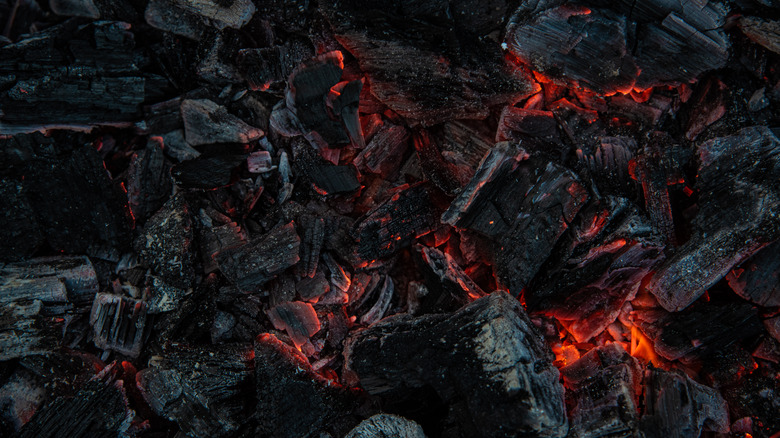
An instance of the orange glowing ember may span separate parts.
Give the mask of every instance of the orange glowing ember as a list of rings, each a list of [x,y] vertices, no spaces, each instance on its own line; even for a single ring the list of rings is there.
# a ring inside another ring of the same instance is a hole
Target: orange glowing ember
[[[651,341],[636,327],[631,327],[631,341],[629,353],[636,358],[643,359],[657,365],[659,363],[659,359],[653,348]]]
[[[557,345],[552,348],[552,350],[555,355],[556,359],[554,363],[558,368],[561,368],[571,364],[578,360],[580,356],[579,350],[573,345]]]

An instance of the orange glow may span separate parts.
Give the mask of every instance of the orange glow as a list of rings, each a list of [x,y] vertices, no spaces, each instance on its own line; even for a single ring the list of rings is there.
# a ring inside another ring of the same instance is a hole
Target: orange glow
[[[631,344],[629,353],[633,356],[637,358],[646,360],[656,365],[659,363],[658,357],[653,348],[651,341],[636,327],[631,327]]]
[[[578,349],[573,345],[558,345],[560,346],[555,346],[551,349],[555,355],[556,359],[554,363],[556,367],[561,368],[571,364],[576,361],[580,358],[580,354]]]

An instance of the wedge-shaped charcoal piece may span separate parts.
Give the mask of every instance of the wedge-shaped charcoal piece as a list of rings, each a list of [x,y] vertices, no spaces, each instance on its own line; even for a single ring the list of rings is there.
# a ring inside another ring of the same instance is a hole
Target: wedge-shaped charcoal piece
[[[401,160],[409,146],[409,134],[407,129],[402,126],[398,126],[390,123],[385,123],[355,159],[354,163],[358,168],[366,170],[371,173],[376,173],[386,177],[390,175],[402,165]]]
[[[186,142],[184,131],[183,129],[177,129],[161,136],[163,140],[165,154],[179,162],[195,159],[201,155],[199,151],[195,149]]]
[[[6,264],[0,264],[0,304],[20,300],[39,300],[45,303],[62,303],[66,301],[78,304],[90,302],[99,289],[98,278],[94,267],[89,259],[83,256],[65,256],[61,257],[41,257],[22,262]]]
[[[396,415],[386,414],[377,414],[363,421],[351,431],[347,434],[345,438],[382,438],[386,437],[409,438],[427,438],[422,428],[415,422]]]
[[[251,173],[264,173],[273,170],[271,154],[267,151],[257,151],[252,153],[251,153],[247,159],[247,163],[248,169]]]
[[[391,306],[395,293],[395,285],[391,277],[374,270],[370,275],[365,274],[357,276],[348,291],[350,313],[358,316],[361,324],[366,325],[371,325],[382,318]]]
[[[780,306],[780,241],[767,246],[730,273],[726,277],[731,288],[741,297],[759,305],[769,307]]]
[[[428,267],[424,272],[428,280],[426,284],[429,294],[420,300],[420,308],[422,312],[427,313],[433,311],[454,311],[474,300],[484,296],[485,292],[469,277],[450,255],[434,248],[419,246],[423,261]]]
[[[166,282],[176,287],[184,289],[190,287],[194,278],[193,264],[195,255],[193,243],[194,233],[190,208],[183,195],[179,194],[169,199],[161,209],[150,218],[143,233],[134,241],[134,249],[152,269],[159,276]]]
[[[432,198],[434,189],[428,183],[418,183],[410,186],[406,185],[396,188],[393,195],[388,199],[373,209],[361,220],[356,224],[354,232],[358,241],[357,254],[360,259],[367,262],[389,256],[410,245],[415,239],[431,232],[437,227],[439,214]]]
[[[317,271],[320,256],[325,236],[325,223],[324,219],[310,215],[302,215],[298,220],[297,224],[301,238],[301,253],[300,257],[301,261],[297,266],[298,271],[302,277],[313,277]]]
[[[497,29],[491,25],[467,23],[468,17],[501,16],[506,12],[506,2],[463,6],[461,10],[451,9],[449,2],[440,1],[429,3],[386,0],[367,5],[354,0],[328,0],[319,4],[333,28],[337,39],[358,61],[362,70],[368,76],[373,96],[404,117],[429,126],[451,119],[483,119],[489,115],[489,107],[507,102],[526,94],[531,88],[519,72],[506,64],[496,44],[488,42],[487,34]],[[473,13],[480,6],[486,6],[483,13]]]
[[[151,0],[145,12],[145,17],[148,24],[156,28],[193,39],[200,39],[210,26],[220,30],[227,28],[241,29],[251,18],[256,10],[253,2],[249,0],[235,0],[227,2],[216,0],[176,0],[172,1],[160,0]]]
[[[242,246],[227,249],[217,255],[217,261],[224,275],[241,289],[245,291],[253,291],[267,282],[286,269],[295,265],[300,260],[299,253],[300,239],[296,233],[294,224],[291,222],[285,225],[278,226],[266,234]]]
[[[194,146],[217,143],[247,143],[264,136],[263,130],[251,126],[237,117],[229,113],[226,108],[207,99],[182,100],[181,108],[185,131],[185,138],[190,145]]]
[[[312,277],[305,277],[297,282],[296,289],[301,298],[308,301],[312,301],[316,302],[316,300],[331,290],[330,283],[321,269]]]
[[[175,184],[186,188],[213,189],[229,185],[234,179],[234,173],[235,169],[246,161],[247,155],[231,155],[233,154],[210,157],[200,157],[186,161],[177,165],[172,168],[172,174]]]
[[[561,369],[567,391],[567,399],[571,400],[569,437],[580,438],[634,437],[639,436],[638,399],[641,389],[642,372],[638,361],[627,353],[617,342],[606,346],[594,348],[573,363],[566,366]]]
[[[49,353],[59,345],[62,324],[58,323],[56,318],[44,316],[44,308],[40,300],[25,301],[4,303],[0,306],[0,344],[0,362],[29,355]]]
[[[111,369],[107,367],[104,371],[89,382],[72,397],[58,397],[44,406],[21,431],[19,437],[30,438],[36,438],[40,437],[51,438],[66,436],[73,437],[122,436],[130,428],[135,412],[129,408],[127,396],[124,389],[122,380],[114,380],[110,374]]]
[[[356,192],[360,187],[357,171],[354,165],[335,165],[324,158],[302,138],[295,143],[294,150],[295,154],[294,167],[295,173],[309,181],[315,191],[321,195],[347,194]]]
[[[660,304],[669,311],[678,311],[688,306],[742,261],[767,244],[780,237],[780,222],[776,219],[780,213],[780,191],[775,183],[780,177],[780,141],[767,127],[751,127],[740,130],[736,135],[712,139],[699,146],[700,163],[697,184],[700,188],[699,211],[693,222],[694,232],[690,239],[662,264],[646,286],[657,298]]]
[[[279,304],[268,311],[268,316],[276,329],[286,331],[297,347],[299,347],[309,341],[310,337],[317,333],[321,327],[320,322],[314,309],[311,304],[297,301]]]
[[[294,348],[284,344],[271,334],[260,334],[255,343],[255,373],[257,389],[257,405],[256,416],[258,423],[258,435],[285,438],[298,438],[319,437],[321,433],[329,433],[333,436],[343,436],[359,421],[350,415],[356,404],[345,390],[315,373],[306,359]]]
[[[343,122],[352,144],[356,147],[362,149],[366,146],[358,113],[360,93],[363,86],[363,80],[357,80],[340,82],[331,88],[328,97],[328,106]]]
[[[45,241],[43,231],[27,198],[23,193],[21,184],[7,179],[0,179],[0,262],[17,261],[31,256]]]
[[[641,430],[647,438],[678,438],[700,436],[702,430],[724,433],[729,431],[729,421],[727,404],[717,390],[697,383],[681,372],[668,372],[650,367],[645,371],[644,382],[644,400],[645,410],[641,420]]]
[[[330,274],[329,277],[331,284],[337,289],[343,292],[348,291],[351,285],[351,278],[348,272],[345,271],[341,264],[337,262],[333,256],[329,253],[323,253],[322,258]]]
[[[142,347],[146,328],[147,312],[147,306],[145,302],[126,297],[105,293],[99,293],[95,297],[90,315],[90,323],[93,328],[95,345],[99,348],[115,351],[132,358],[138,357]]]
[[[754,308],[749,304],[727,304],[701,303],[679,312],[669,313],[662,310],[637,310],[633,312],[635,324],[653,341],[655,352],[670,360],[676,360],[684,357],[691,358],[705,358],[714,352],[722,350],[743,339],[751,339],[760,334],[763,328]]]
[[[137,385],[144,399],[156,414],[176,422],[183,432],[192,437],[217,437],[234,436],[238,428],[250,420],[253,407],[251,401],[254,394],[252,378],[254,365],[252,346],[247,344],[224,344],[215,346],[197,347],[177,347],[163,352],[162,356],[153,357],[149,367],[136,374]]]
[[[564,437],[568,429],[558,370],[553,367],[551,352],[517,300],[502,292],[495,293],[477,300],[455,313],[427,315],[418,318],[402,315],[386,318],[367,329],[353,333],[348,339],[345,353],[347,370],[354,373],[365,390],[372,394],[389,398],[405,393],[410,394],[425,387],[432,388],[450,410],[449,417],[460,436],[486,437],[517,436]],[[407,400],[410,410],[418,409],[419,400]]]
[[[170,172],[170,167],[165,161],[163,152],[164,146],[161,137],[153,137],[147,144],[146,149],[133,154],[128,171],[128,182],[127,186],[128,196],[128,203],[134,216],[138,220],[144,220],[152,215],[163,205],[170,195],[172,187]]]

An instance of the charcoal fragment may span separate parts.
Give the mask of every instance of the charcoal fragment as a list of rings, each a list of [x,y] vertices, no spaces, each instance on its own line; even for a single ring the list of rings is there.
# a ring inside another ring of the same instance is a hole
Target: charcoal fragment
[[[99,293],[95,297],[90,315],[90,323],[93,328],[95,345],[99,348],[112,350],[135,359],[140,354],[144,337],[148,329],[146,325],[147,315],[147,303],[130,298],[104,293]]]
[[[145,17],[148,24],[153,27],[196,40],[201,38],[203,34],[210,26],[220,30],[227,28],[239,29],[245,25],[252,17],[256,9],[254,3],[249,0],[235,0],[226,2],[218,0],[178,0],[172,1],[152,0],[148,3],[145,13]]]
[[[296,346],[300,347],[308,342],[310,337],[317,333],[321,327],[320,322],[314,309],[311,304],[297,301],[279,304],[268,311],[268,316],[274,326],[279,330],[286,330]]]
[[[425,438],[426,436],[422,428],[416,423],[412,421],[396,415],[386,414],[377,414],[363,421],[348,433],[345,438],[381,438],[385,437],[410,438]]]
[[[182,101],[181,106],[182,117],[184,122],[186,141],[193,146],[217,143],[247,143],[263,136],[264,132],[258,128],[253,127],[237,117],[229,113],[226,108],[208,99],[193,99]]]
[[[741,297],[759,305],[769,307],[780,306],[780,240],[765,247],[737,268],[733,270],[726,276],[729,286]]]

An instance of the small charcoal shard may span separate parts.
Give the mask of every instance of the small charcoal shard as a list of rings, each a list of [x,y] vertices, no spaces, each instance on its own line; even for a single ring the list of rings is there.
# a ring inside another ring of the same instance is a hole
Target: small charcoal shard
[[[469,277],[450,255],[434,248],[419,246],[423,261],[427,266],[423,274],[427,276],[426,286],[429,292],[425,297],[421,297],[420,304],[420,310],[424,313],[446,311],[454,311],[475,300],[485,295],[484,291]]]
[[[135,359],[140,353],[145,335],[147,315],[147,306],[145,302],[126,297],[105,293],[98,293],[95,297],[90,315],[90,323],[93,328],[95,345],[99,348],[107,350],[112,350]]]
[[[640,216],[637,208],[624,198],[607,197],[603,199],[595,199],[581,211],[578,218],[561,238],[548,260],[542,267],[539,274],[525,291],[524,296],[529,308],[534,311],[542,311],[557,318],[575,338],[579,342],[585,342],[606,329],[608,325],[615,321],[625,302],[632,300],[640,287],[641,281],[662,258],[662,246],[645,217]]]
[[[181,107],[182,116],[184,123],[186,140],[190,145],[194,146],[218,143],[246,143],[261,138],[264,134],[263,130],[251,126],[242,120],[228,112],[226,108],[207,99],[182,100]]]
[[[94,147],[86,145],[58,156],[52,154],[28,161],[25,168],[23,186],[24,192],[37,215],[38,220],[49,244],[53,249],[73,253],[86,253],[90,246],[102,246],[120,249],[127,245],[130,239],[130,216],[125,195],[120,187],[114,184],[104,166],[102,159]]]
[[[210,157],[200,157],[186,161],[177,165],[172,168],[172,175],[174,180],[177,185],[187,188],[193,188],[209,190],[229,185],[233,180],[233,174],[235,169],[246,161],[247,155],[226,155]]]
[[[767,127],[751,127],[740,130],[736,135],[712,139],[699,146],[700,163],[697,184],[700,188],[699,211],[693,222],[694,230],[690,239],[673,253],[649,281],[646,288],[655,295],[661,305],[669,311],[678,311],[690,305],[710,287],[731,271],[737,264],[780,236],[780,191],[775,183],[780,177],[780,141]]]
[[[155,28],[196,40],[201,38],[211,26],[219,30],[227,28],[239,29],[249,22],[256,10],[254,3],[249,0],[233,0],[229,1],[211,0],[151,0],[146,8],[145,17],[148,24]]]
[[[330,283],[321,269],[312,277],[304,277],[296,283],[296,289],[301,298],[307,301],[317,302],[318,299],[330,291],[331,289]]]
[[[109,366],[71,397],[59,397],[48,403],[23,427],[19,436],[25,438],[53,438],[66,436],[71,437],[98,437],[121,436],[130,428],[135,412],[129,408],[127,395],[124,389],[122,380],[114,380],[111,374],[112,366]]]
[[[328,433],[332,436],[343,436],[359,421],[350,415],[355,406],[355,402],[344,389],[314,372],[306,359],[294,348],[284,344],[271,334],[260,334],[255,343],[255,373],[257,389],[257,405],[256,416],[258,423],[258,436],[272,436],[282,438],[307,438],[320,437],[322,433]]]
[[[648,1],[638,6],[630,0],[611,2],[600,0],[587,0],[573,4],[550,3],[553,7],[529,16],[522,6],[508,25],[505,43],[511,53],[536,71],[572,87],[583,86],[602,94],[613,94],[619,91],[627,92],[633,89],[645,89],[656,85],[688,83],[693,81],[704,72],[722,67],[727,59],[729,44],[722,27],[728,10],[721,3],[710,2],[701,7],[682,2]]]
[[[354,234],[358,240],[357,251],[358,258],[367,263],[394,254],[402,249],[411,245],[414,240],[433,231],[439,225],[438,218],[440,213],[433,202],[434,190],[429,184],[422,182],[410,186],[406,185],[397,187],[391,197],[367,213],[367,215],[355,225]]]
[[[644,382],[644,400],[645,410],[641,420],[641,430],[647,438],[673,438],[698,437],[703,430],[724,433],[729,431],[729,421],[727,403],[715,389],[697,383],[681,372],[668,372],[650,367],[645,371]]]
[[[354,164],[360,169],[387,177],[400,168],[402,163],[401,160],[404,156],[409,146],[409,132],[404,126],[398,126],[388,122],[383,125],[366,146],[354,160]]]
[[[495,293],[477,300],[453,314],[433,314],[416,318],[406,315],[389,317],[364,330],[355,332],[349,337],[345,348],[346,370],[355,374],[363,388],[372,395],[394,397],[399,393],[411,393],[424,387],[432,388],[450,410],[448,417],[461,436],[485,437],[516,436],[564,437],[568,429],[562,387],[559,382],[559,372],[552,365],[552,354],[518,301],[503,292]],[[417,400],[408,400],[410,410],[416,410]]]
[[[363,84],[363,80],[354,80],[341,82],[332,87],[328,96],[328,106],[342,121],[352,144],[356,147],[362,149],[366,146],[358,113],[359,105],[359,99]]]
[[[60,257],[41,257],[18,263],[0,264],[0,303],[4,303],[22,300],[39,300],[45,303],[62,303],[66,301],[77,304],[82,304],[90,302],[99,289],[99,285],[96,271],[90,260],[84,256],[62,256]]]
[[[45,237],[43,231],[27,198],[23,192],[21,184],[8,179],[0,179],[0,262],[18,261],[30,256],[44,243]]]
[[[248,422],[252,415],[254,390],[252,381],[254,364],[252,346],[247,344],[222,344],[203,347],[175,347],[151,359],[150,366],[136,374],[137,385],[144,399],[156,414],[178,423],[183,432],[190,436],[201,438],[234,436],[239,427]]]
[[[705,302],[697,304],[681,312],[667,313],[661,309],[635,310],[632,314],[635,323],[643,333],[653,341],[655,351],[668,360],[704,358],[744,339],[752,339],[760,334],[763,328],[754,308],[749,304],[718,304]]]
[[[337,39],[358,61],[362,71],[366,73],[372,94],[383,103],[405,118],[427,126],[454,119],[482,119],[488,116],[490,107],[515,100],[526,94],[531,88],[521,73],[507,64],[495,43],[487,35],[496,30],[506,11],[506,2],[492,2],[488,5],[465,2],[455,3],[440,1],[429,3],[388,0],[367,4],[354,0],[329,0],[320,3],[320,7],[333,28]],[[491,17],[479,23],[470,22],[469,18],[476,18]]]
[[[268,151],[257,151],[250,154],[247,158],[247,166],[250,173],[263,173],[268,172],[274,169],[272,162],[272,157]]]
[[[36,354],[46,354],[58,347],[61,336],[62,323],[58,322],[62,318],[49,317],[45,315],[44,307],[40,300],[3,303],[0,308],[0,361],[4,361]]]
[[[770,307],[780,306],[780,240],[761,250],[737,268],[733,270],[726,277],[731,288],[743,298],[761,306]]]
[[[320,330],[321,326],[315,310],[311,304],[297,301],[295,302],[289,302],[280,304],[270,309],[267,313],[269,318],[276,329],[286,331],[296,346],[299,347],[309,342],[309,339]]]
[[[320,255],[325,237],[325,222],[323,218],[317,217],[310,215],[302,215],[297,222],[299,233],[301,237],[300,256],[301,262],[296,266],[301,277],[313,277],[317,271]]]
[[[158,275],[167,283],[179,288],[186,289],[190,287],[194,277],[193,263],[195,254],[193,244],[194,234],[190,207],[184,196],[179,194],[169,199],[161,209],[148,220],[144,232],[134,241],[134,249],[153,270]]]
[[[128,171],[127,197],[130,208],[136,220],[145,220],[158,210],[163,205],[170,195],[172,184],[170,173],[170,167],[165,161],[163,152],[164,146],[161,137],[152,137],[148,142],[145,149],[133,154]]]
[[[363,421],[351,431],[347,434],[345,438],[383,438],[387,437],[404,438],[427,438],[422,428],[415,422],[396,415],[386,414],[377,414]]]
[[[183,129],[177,129],[161,136],[163,140],[165,154],[179,162],[195,159],[201,155],[199,151],[195,149],[186,142]]]
[[[316,192],[322,195],[348,194],[356,192],[360,187],[357,170],[354,165],[335,165],[324,158],[311,146],[304,139],[300,138],[294,143],[294,173],[308,181]]]
[[[294,224],[291,222],[285,225],[278,226],[266,234],[242,246],[227,249],[216,256],[217,261],[222,272],[226,277],[244,291],[253,291],[267,282],[286,269],[295,265],[300,259],[299,255],[300,239],[295,230]]]
[[[616,342],[605,346],[592,349],[575,362],[566,366],[561,369],[567,391],[566,395],[571,404],[569,416],[570,425],[569,438],[639,437],[638,399],[641,389],[642,372],[639,362],[631,356]]]
[[[527,285],[550,254],[556,241],[567,228],[587,199],[588,194],[572,172],[553,163],[537,157],[532,158],[518,145],[505,142],[496,145],[483,159],[474,177],[442,216],[442,222],[461,228],[467,228],[491,238],[498,243],[495,251],[496,269],[499,280],[507,286],[512,294],[518,295]]]

